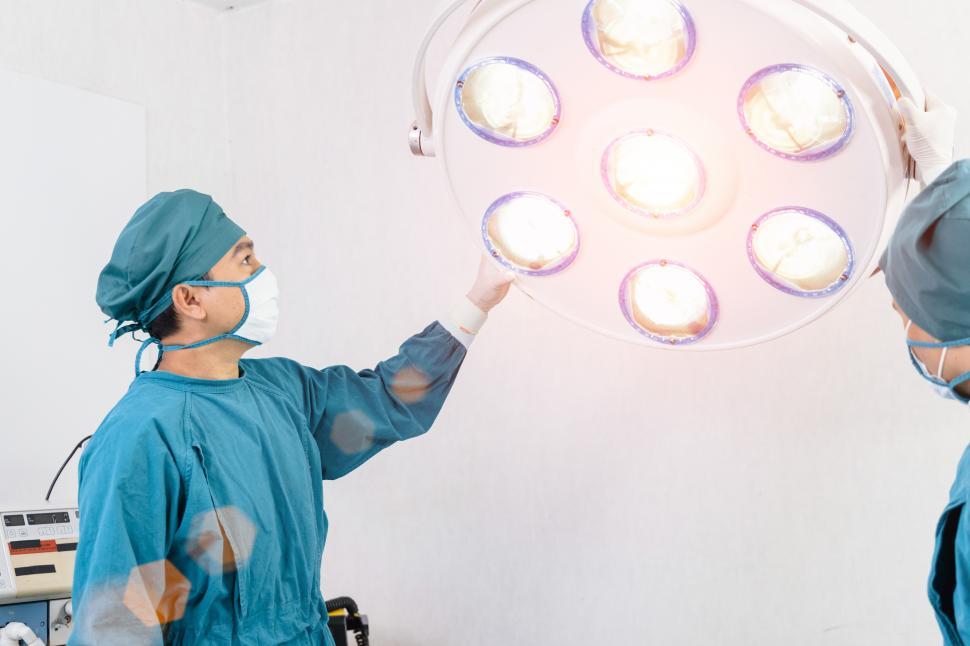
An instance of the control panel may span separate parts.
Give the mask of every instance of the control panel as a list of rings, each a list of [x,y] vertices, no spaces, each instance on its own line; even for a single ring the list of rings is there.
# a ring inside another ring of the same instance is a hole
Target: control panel
[[[0,511],[0,546],[0,605],[37,599],[48,599],[70,597],[75,557],[79,532],[79,515],[77,509],[34,511]]]

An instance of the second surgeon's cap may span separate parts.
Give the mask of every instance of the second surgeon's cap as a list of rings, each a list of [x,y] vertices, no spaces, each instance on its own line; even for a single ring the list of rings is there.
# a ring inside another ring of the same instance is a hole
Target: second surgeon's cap
[[[896,302],[905,314],[933,337],[943,342],[950,342],[970,339],[970,160],[963,160],[952,165],[920,194],[906,209],[880,262],[880,268],[885,272],[887,285]]]
[[[211,269],[245,233],[210,196],[188,189],[159,193],[138,209],[120,234],[109,262],[102,271],[97,284],[96,300],[103,313],[119,323],[109,338],[109,346],[120,335],[138,330],[147,330],[152,321],[171,305],[171,290],[180,283],[198,279]],[[127,320],[133,323],[120,328]]]

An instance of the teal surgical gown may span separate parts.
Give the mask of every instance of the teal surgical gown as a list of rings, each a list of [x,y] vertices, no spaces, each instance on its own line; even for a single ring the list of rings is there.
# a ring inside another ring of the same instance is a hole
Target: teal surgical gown
[[[163,371],[143,372],[105,418],[82,455],[79,468],[80,533],[73,583],[75,626],[70,646],[102,646],[116,644],[332,645],[320,580],[322,555],[328,528],[322,481],[342,477],[391,444],[429,431],[451,389],[467,350],[438,320],[402,344],[399,354],[359,373],[343,365],[315,369],[285,358],[240,360],[238,378],[225,380],[194,379]]]
[[[958,466],[956,478],[951,488],[949,501],[938,522],[936,533],[936,542],[928,588],[930,600],[935,612],[938,623],[943,633],[945,646],[970,646],[970,512],[965,508],[970,499],[970,446],[965,451]]]

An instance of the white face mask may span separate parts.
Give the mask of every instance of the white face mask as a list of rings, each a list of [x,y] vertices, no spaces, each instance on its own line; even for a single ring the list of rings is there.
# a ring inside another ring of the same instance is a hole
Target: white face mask
[[[257,345],[267,342],[273,337],[277,329],[279,314],[278,298],[279,294],[278,283],[274,274],[267,267],[261,267],[249,280],[239,284],[247,303],[247,309],[235,331],[228,333],[229,337],[235,338]]]
[[[970,400],[956,392],[956,387],[966,381],[970,380],[970,376],[966,375],[959,377],[951,382],[947,382],[942,376],[949,348],[946,344],[916,342],[909,340],[908,335],[913,320],[909,320],[906,326],[907,343],[911,360],[918,371],[931,385],[939,396],[945,399],[959,402],[966,405],[970,405]],[[920,347],[943,348],[936,374],[932,374],[925,365],[916,355],[913,349],[914,345]]]
[[[279,317],[278,298],[278,284],[275,276],[267,267],[263,266],[245,281],[232,282],[224,281],[187,281],[181,284],[193,286],[226,287],[238,287],[242,292],[245,304],[244,314],[232,330],[214,337],[189,344],[164,346],[159,339],[151,337],[144,340],[135,357],[135,377],[140,374],[140,364],[142,353],[149,344],[157,344],[162,352],[194,348],[206,345],[227,338],[233,338],[254,345],[260,345],[270,340],[276,331]]]

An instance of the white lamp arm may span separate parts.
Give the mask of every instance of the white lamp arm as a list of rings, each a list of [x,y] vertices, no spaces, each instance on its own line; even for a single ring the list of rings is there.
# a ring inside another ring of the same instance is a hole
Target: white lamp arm
[[[911,98],[916,104],[925,106],[926,97],[919,79],[902,54],[889,39],[875,29],[866,29],[871,23],[865,18],[851,5],[843,0],[792,0],[797,4],[806,8],[844,31],[857,43],[869,52],[896,84],[902,96]]]
[[[474,1],[473,11],[483,0],[455,0],[441,11],[431,25],[418,51],[412,79],[412,94],[416,119],[412,126],[409,139],[412,152],[416,155],[433,157],[435,153],[432,136],[433,114],[429,99],[426,78],[426,60],[429,47],[446,21],[464,5]]]

